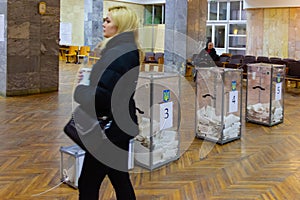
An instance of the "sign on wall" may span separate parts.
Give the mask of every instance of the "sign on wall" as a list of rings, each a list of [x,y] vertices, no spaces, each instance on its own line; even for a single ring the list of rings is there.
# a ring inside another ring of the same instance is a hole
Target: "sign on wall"
[[[1,14],[0,17],[0,41],[4,41],[5,37],[4,39],[5,24],[4,19],[4,14]]]
[[[61,22],[60,25],[60,39],[59,44],[62,45],[72,45],[72,23]]]

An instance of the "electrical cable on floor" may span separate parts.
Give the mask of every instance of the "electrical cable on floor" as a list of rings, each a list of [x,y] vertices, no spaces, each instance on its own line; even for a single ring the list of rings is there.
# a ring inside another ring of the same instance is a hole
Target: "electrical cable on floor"
[[[34,197],[39,196],[53,190],[54,189],[58,187],[62,184],[67,182],[68,180],[69,182],[69,178],[68,173],[66,169],[64,169],[63,172],[64,180],[60,182],[60,183],[53,187],[43,192],[36,194],[30,196]]]

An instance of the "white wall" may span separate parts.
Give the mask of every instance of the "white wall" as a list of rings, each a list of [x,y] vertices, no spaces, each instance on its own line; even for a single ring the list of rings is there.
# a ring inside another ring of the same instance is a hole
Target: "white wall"
[[[70,0],[61,0],[60,5],[60,22],[62,23],[69,24],[71,27],[71,33],[63,33],[63,34],[72,36],[71,37],[71,44],[67,44],[65,45],[83,46],[84,44],[84,1]],[[65,44],[59,43],[63,46]],[[70,30],[68,29],[64,29],[68,31]]]
[[[146,51],[150,51],[153,49],[154,52],[164,52],[164,36],[165,26],[164,24],[160,25],[149,26],[143,27],[144,21],[144,3],[148,3],[151,1],[145,0],[141,4],[141,0],[133,0],[140,3],[139,4],[131,3],[124,3],[126,2],[131,2],[126,0],[122,1],[103,0],[103,17],[106,17],[107,11],[108,8],[115,5],[125,5],[135,11],[138,16],[140,20],[141,29],[139,32],[139,36],[142,49],[143,47]],[[84,46],[84,1],[70,0],[61,0],[61,13],[60,20],[64,26],[61,30],[64,37],[71,37],[71,43],[59,43],[62,45],[73,45]],[[151,0],[152,3],[156,1]],[[71,25],[71,31],[69,28]]]

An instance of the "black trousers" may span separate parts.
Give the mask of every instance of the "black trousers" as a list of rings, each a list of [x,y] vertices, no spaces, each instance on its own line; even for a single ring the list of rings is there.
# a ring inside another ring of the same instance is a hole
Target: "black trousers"
[[[107,174],[115,190],[116,194],[117,200],[134,200],[136,199],[133,187],[131,183],[129,173],[117,170],[109,167],[103,164],[93,157],[90,153],[86,152],[83,164],[81,173],[78,184],[79,194],[79,200],[99,200],[99,192],[101,184]]]

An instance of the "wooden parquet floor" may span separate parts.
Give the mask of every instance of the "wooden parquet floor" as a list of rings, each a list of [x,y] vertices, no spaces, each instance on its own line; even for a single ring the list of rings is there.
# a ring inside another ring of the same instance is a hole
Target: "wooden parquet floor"
[[[285,93],[285,108],[284,123],[269,127],[247,123],[243,119],[242,138],[224,145],[218,145],[194,138],[194,101],[192,91],[183,89],[182,102],[183,109],[181,123],[182,155],[179,159],[165,166],[151,172],[136,167],[131,174],[132,179],[138,200],[273,200],[300,200],[300,95],[294,92]],[[79,192],[65,184],[60,184],[60,147],[72,145],[71,140],[64,135],[62,128],[69,118],[72,110],[72,93],[75,75],[80,65],[60,63],[60,84],[58,92],[18,97],[0,98],[0,200],[76,200]],[[99,191],[101,200],[114,200],[115,196],[112,186],[106,178]],[[182,87],[192,87],[184,84]]]

